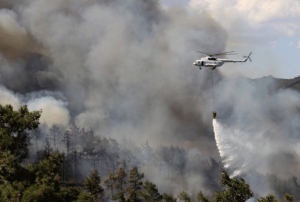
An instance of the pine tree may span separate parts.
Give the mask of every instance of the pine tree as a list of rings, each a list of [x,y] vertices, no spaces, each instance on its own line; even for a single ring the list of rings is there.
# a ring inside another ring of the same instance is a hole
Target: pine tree
[[[144,185],[143,184],[144,191],[139,193],[140,197],[145,201],[148,202],[157,202],[162,200],[162,195],[160,194],[159,193],[157,188],[155,184],[151,182],[147,181],[146,181]]]
[[[84,183],[84,186],[89,193],[93,196],[95,201],[98,201],[98,198],[103,195],[103,191],[104,191],[101,185],[100,186],[101,180],[101,179],[97,170],[94,170],[86,179]]]
[[[135,168],[131,169],[129,174],[128,181],[129,186],[127,189],[127,194],[126,201],[135,202],[141,201],[138,195],[139,190],[141,190],[143,184],[142,180],[141,182],[142,178],[144,178],[144,174],[142,173],[141,175],[138,171],[138,169],[137,167],[133,167]]]
[[[50,184],[54,185],[56,189],[57,189],[60,179],[60,175],[59,175],[61,167],[63,160],[63,156],[59,153],[53,153],[48,156],[48,157],[41,160],[39,162],[36,169],[36,182],[39,184],[45,184],[50,185]]]
[[[190,196],[184,191],[182,191],[178,196],[179,200],[186,202],[191,202]]]
[[[124,197],[124,192],[120,192],[118,193],[112,197],[112,200],[120,202],[126,202],[125,195]]]
[[[257,202],[279,202],[275,197],[275,196],[271,194],[267,195],[269,196],[263,197],[257,200]]]
[[[125,179],[127,175],[122,168],[118,168],[120,169],[116,172],[116,174],[112,176],[113,186],[115,188],[119,191],[117,194],[112,196],[112,200],[119,201],[119,202],[123,202],[125,201],[124,190],[124,186],[126,185],[126,181]]]
[[[119,169],[114,176],[115,182],[115,188],[121,192],[125,191],[124,190],[124,186],[126,185],[126,179],[125,179],[127,175],[124,171],[123,168],[119,168]]]
[[[294,198],[293,197],[293,196],[288,193],[285,193],[284,196],[284,201],[287,202],[292,202]]]
[[[162,196],[162,201],[165,202],[175,202],[178,200],[171,195],[164,193]]]
[[[200,191],[199,193],[198,191],[197,197],[198,201],[201,202],[209,202],[208,198],[202,193],[202,191]]]
[[[27,169],[35,174],[35,183],[32,183],[24,192],[22,197],[22,201],[37,201],[50,202],[55,201],[59,202],[63,200],[61,197],[65,197],[67,198],[70,196],[66,193],[61,193],[60,186],[59,187],[60,178],[59,174],[61,165],[63,160],[63,156],[58,153],[52,153],[46,158],[41,159],[38,163],[36,167],[33,165],[27,167]],[[75,196],[71,198],[76,198]]]
[[[89,194],[85,192],[81,192],[79,195],[77,200],[73,202],[94,202],[94,201],[93,197]]]
[[[241,178],[242,179],[233,178],[231,179],[228,174],[224,171],[222,171],[221,174],[221,180],[220,184],[225,187],[225,190],[221,192],[216,192],[215,197],[215,201],[218,202],[244,202],[248,200],[249,198],[253,197],[253,193],[250,189],[250,186]]]
[[[39,120],[41,113],[40,111],[29,112],[27,106],[22,106],[18,111],[14,111],[12,106],[8,105],[4,106],[0,105],[0,197],[1,201],[15,201],[20,200],[22,193],[25,189],[24,182],[26,180],[30,181],[32,176],[28,174],[27,170],[22,167],[21,163],[28,155],[28,145],[29,135],[27,131],[29,131],[37,128],[39,124]]]
[[[110,189],[111,194],[111,198],[113,195],[113,191],[115,186],[114,183],[115,185],[114,180],[114,176],[113,174],[109,174],[108,178],[104,180],[104,184],[109,191]]]
[[[39,123],[39,119],[41,115],[40,111],[29,112],[26,105],[22,106],[18,111],[14,111],[12,106],[8,105],[4,106],[0,105],[0,151],[4,152],[6,151],[10,151],[10,153],[16,157],[17,162],[20,162],[28,156],[28,142],[26,130],[32,130],[38,127]]]

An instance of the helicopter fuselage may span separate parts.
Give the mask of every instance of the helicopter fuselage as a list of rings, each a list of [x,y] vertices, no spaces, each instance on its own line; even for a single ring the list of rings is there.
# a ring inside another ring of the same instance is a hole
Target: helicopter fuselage
[[[214,69],[223,65],[224,63],[225,62],[217,58],[211,57],[205,57],[203,58],[199,59],[201,60],[196,60],[196,62],[192,63],[196,66],[199,66],[200,70],[201,68],[202,67],[211,67],[209,68]]]
[[[228,59],[218,58],[210,56],[204,57],[199,60],[195,60],[197,61],[193,63],[194,65],[199,67],[200,70],[202,66],[203,67],[209,67],[213,70],[217,68],[218,67],[222,66],[224,63],[229,62],[235,63],[238,62],[245,62],[251,57],[249,56],[253,53],[249,52],[251,53],[247,56],[243,56],[246,58],[243,60],[236,60]]]

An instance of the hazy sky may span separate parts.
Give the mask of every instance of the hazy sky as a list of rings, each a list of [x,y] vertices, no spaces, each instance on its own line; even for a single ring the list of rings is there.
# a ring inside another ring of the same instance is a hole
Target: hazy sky
[[[298,0],[242,0],[160,0],[163,7],[167,8],[174,6],[185,7],[191,12],[207,12],[227,30],[229,38],[226,49],[229,51],[235,50],[238,54],[232,58],[239,58],[253,51],[253,63],[241,64],[231,64],[222,67],[221,71],[230,76],[243,75],[248,76],[253,78],[271,75],[275,77],[286,78],[293,78],[300,75],[300,1]],[[200,46],[199,50],[205,51]]]

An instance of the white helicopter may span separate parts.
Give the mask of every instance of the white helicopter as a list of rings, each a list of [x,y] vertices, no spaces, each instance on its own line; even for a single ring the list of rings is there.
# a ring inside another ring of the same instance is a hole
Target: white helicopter
[[[249,59],[251,62],[250,54],[251,56],[252,52],[247,56],[244,56],[245,59],[243,60],[237,60],[218,58],[214,56],[225,55],[233,55],[235,54],[234,51],[231,51],[222,53],[214,54],[210,54],[199,51],[197,51],[206,55],[208,55],[207,56],[200,59],[201,60],[195,60],[197,61],[193,63],[194,65],[199,67],[199,69],[202,69],[202,67],[209,67],[213,70],[217,68],[218,67],[222,66],[224,63],[229,62],[234,62],[232,63],[241,62],[245,62]]]

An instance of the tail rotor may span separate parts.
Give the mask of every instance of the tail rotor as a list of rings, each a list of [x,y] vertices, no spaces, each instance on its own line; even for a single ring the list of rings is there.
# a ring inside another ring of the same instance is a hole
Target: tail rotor
[[[251,60],[250,56],[252,53],[252,52],[247,56],[242,56],[245,58],[249,59],[250,62],[252,62],[252,58]]]

